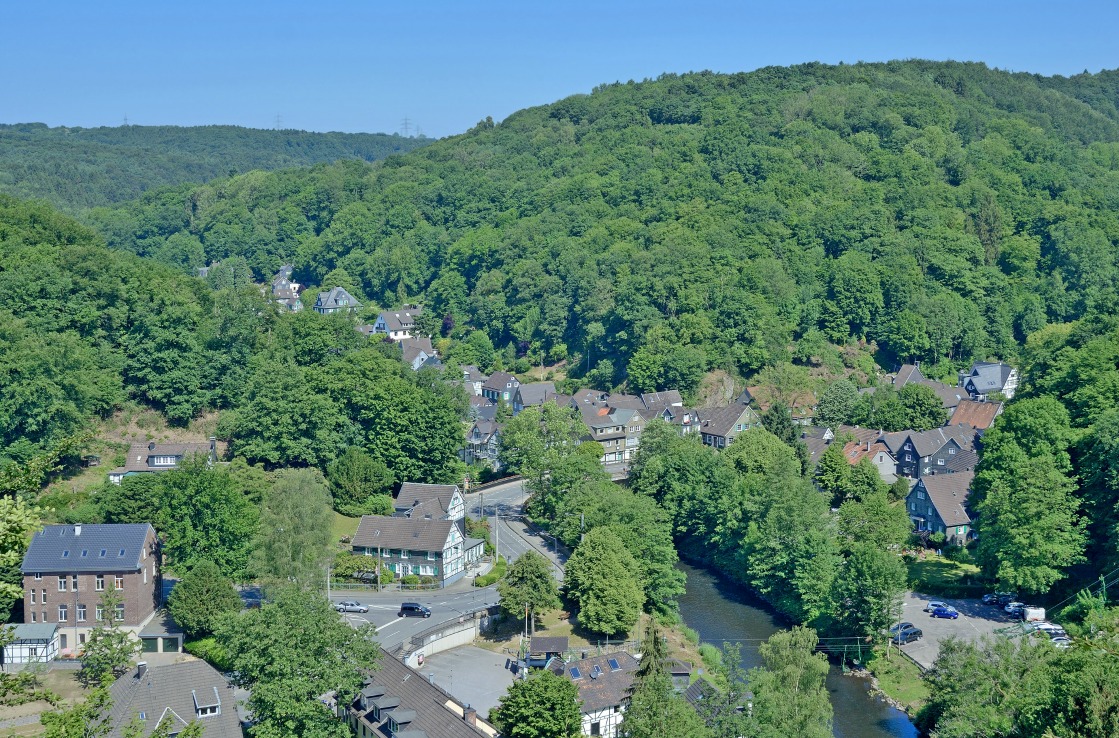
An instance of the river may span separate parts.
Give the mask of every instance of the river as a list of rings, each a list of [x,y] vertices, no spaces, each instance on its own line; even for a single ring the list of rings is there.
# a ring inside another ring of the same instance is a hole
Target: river
[[[770,608],[747,590],[728,582],[707,570],[680,563],[680,567],[687,575],[687,591],[680,601],[680,611],[685,624],[699,633],[701,640],[719,647],[725,642],[740,643],[742,664],[746,668],[758,667],[761,662],[757,648],[759,644],[781,628]],[[826,683],[834,709],[834,735],[838,738],[917,738],[917,731],[904,713],[868,694],[869,684],[864,679],[843,675],[838,667],[833,665]]]

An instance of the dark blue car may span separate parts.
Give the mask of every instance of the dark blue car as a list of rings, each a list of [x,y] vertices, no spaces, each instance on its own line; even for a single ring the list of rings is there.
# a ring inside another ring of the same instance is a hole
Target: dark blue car
[[[947,607],[937,607],[931,611],[930,616],[936,618],[958,619],[959,613],[955,608]]]

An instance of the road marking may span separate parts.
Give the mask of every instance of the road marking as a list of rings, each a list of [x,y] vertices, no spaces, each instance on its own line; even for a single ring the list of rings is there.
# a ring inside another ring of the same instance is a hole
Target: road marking
[[[380,631],[389,626],[406,619],[402,617],[398,617],[398,618],[389,622],[382,626],[376,627],[376,632],[380,633]]]

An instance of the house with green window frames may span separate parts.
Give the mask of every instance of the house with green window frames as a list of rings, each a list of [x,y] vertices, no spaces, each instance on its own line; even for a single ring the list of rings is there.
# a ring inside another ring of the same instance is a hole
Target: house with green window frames
[[[435,578],[443,587],[463,577],[468,569],[481,558],[484,544],[482,540],[465,537],[455,520],[439,519],[430,514],[415,515],[408,517],[366,515],[362,517],[351,545],[352,554],[375,557],[398,577],[410,575]]]
[[[906,499],[907,511],[917,532],[944,533],[946,540],[962,544],[966,543],[971,532],[972,520],[967,509],[967,504],[974,471],[963,472],[922,477],[912,489]]]

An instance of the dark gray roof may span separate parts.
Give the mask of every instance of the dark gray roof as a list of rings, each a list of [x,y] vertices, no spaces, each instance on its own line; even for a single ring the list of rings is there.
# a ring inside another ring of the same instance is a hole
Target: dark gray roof
[[[441,485],[405,482],[398,491],[395,502],[397,506],[409,508],[425,506],[433,502],[444,514],[449,512],[453,498],[458,489],[457,485]]]
[[[704,679],[700,677],[687,688],[684,693],[684,698],[694,707],[696,704],[717,694],[717,689]]]
[[[585,714],[622,704],[626,698],[639,662],[627,652],[616,652],[567,663],[563,667],[563,675],[570,679],[578,686],[580,697],[583,703],[581,711]],[[613,669],[608,662],[615,659],[620,669]],[[578,677],[574,678],[573,669],[577,669]]]
[[[201,454],[210,455],[213,460],[217,456],[216,440],[205,442],[165,443],[150,442],[131,445],[126,457],[125,466],[115,469],[110,473],[145,472],[164,471],[174,467],[166,466],[155,466],[149,465],[149,457],[164,457],[168,456],[180,458],[194,454]]]
[[[556,396],[556,389],[553,382],[536,382],[534,383],[521,384],[517,390],[520,400],[520,404],[525,407],[542,405],[548,398]]]
[[[109,736],[115,738],[122,735],[124,729],[139,713],[143,713],[144,736],[150,735],[162,720],[171,720],[174,733],[195,719],[203,726],[205,738],[241,738],[242,734],[237,712],[234,690],[220,673],[204,661],[193,660],[180,663],[149,667],[143,677],[137,678],[137,668],[119,678],[110,689],[112,704],[109,721],[113,728]],[[219,705],[219,714],[201,717],[196,714],[196,707]]]
[[[530,641],[530,653],[565,653],[569,648],[569,638],[566,636],[541,636],[533,635]]]
[[[463,717],[465,711],[463,705],[448,693],[383,650],[377,671],[367,684],[374,684],[371,697],[377,700],[389,699],[393,704],[392,711],[382,711],[380,721],[376,720],[371,712],[362,710],[360,701],[356,699],[351,708],[370,729],[370,735],[389,736],[387,721],[391,715],[401,726],[395,734],[397,738],[473,738],[496,735],[496,731],[479,716],[477,720],[478,727],[470,726]]]
[[[919,384],[929,387],[937,395],[945,409],[951,410],[958,406],[959,402],[969,396],[966,392],[961,388],[926,379],[919,382]]]
[[[963,450],[950,458],[946,464],[946,469],[950,472],[955,473],[969,471],[973,471],[977,465],[979,460],[978,454],[974,451],[968,450]]]
[[[760,422],[757,413],[746,405],[736,404],[725,407],[711,408],[705,408],[697,410],[701,423],[700,428],[701,432],[724,437],[734,431],[734,427],[743,416],[747,416],[746,424]]]
[[[974,477],[973,471],[956,473],[935,475],[921,478],[913,489],[923,487],[945,526],[957,526],[970,524],[971,520],[966,508],[971,483]]]
[[[133,572],[141,568],[144,545],[150,532],[154,538],[154,531],[150,523],[138,524],[91,524],[46,526],[33,536],[20,570],[25,574],[64,572]]]
[[[381,312],[380,316],[385,323],[388,331],[393,332],[407,331],[414,327],[417,317],[421,315],[423,311],[423,307],[413,306],[406,306],[396,310]]]
[[[925,379],[918,366],[911,364],[904,364],[897,373],[893,381],[895,388],[900,389],[910,382],[919,382]]]
[[[328,291],[318,293],[318,298],[315,304],[315,308],[319,310],[338,309],[354,310],[361,307],[361,303],[354,298],[350,293],[342,287],[334,287]]]
[[[353,547],[368,548],[403,549],[414,551],[429,551],[442,552],[451,530],[455,525],[454,521],[422,517],[405,517],[371,516],[367,515],[362,517],[352,543]]]
[[[512,375],[502,371],[496,371],[483,383],[483,388],[495,391],[503,392],[507,390],[513,390],[519,385],[519,381]]]
[[[14,624],[13,629],[13,633],[16,642],[48,642],[52,640],[58,627],[56,623],[33,623],[31,624]],[[0,630],[6,626],[0,625]]]
[[[984,394],[999,392],[1003,390],[1012,371],[1012,367],[1004,363],[982,362],[977,362],[972,365],[971,371],[968,377],[977,393]]]

